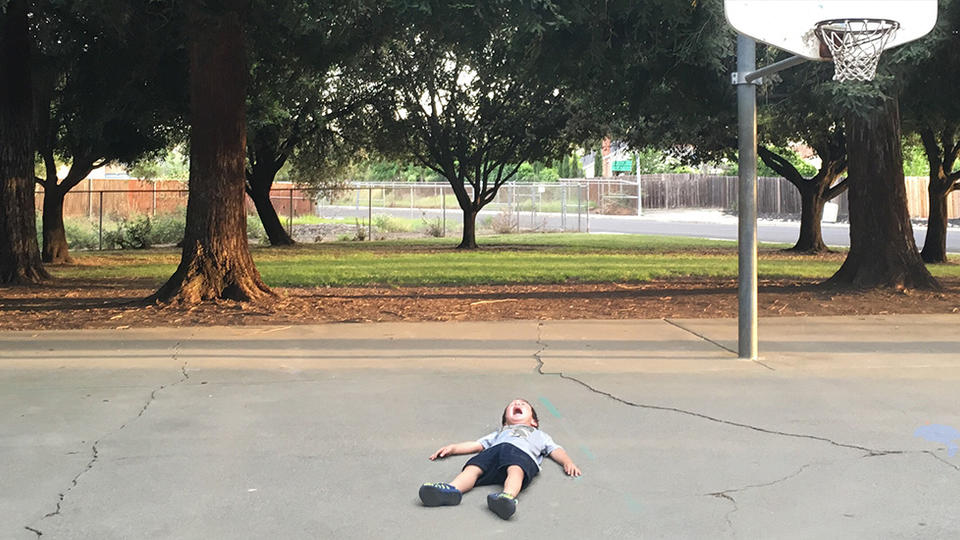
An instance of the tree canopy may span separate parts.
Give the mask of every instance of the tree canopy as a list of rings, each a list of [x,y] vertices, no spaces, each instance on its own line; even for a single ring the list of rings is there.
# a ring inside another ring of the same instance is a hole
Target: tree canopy
[[[272,245],[291,244],[292,239],[282,226],[268,195],[278,171],[290,162],[293,179],[317,190],[334,186],[343,180],[337,176],[350,161],[357,145],[350,143],[360,137],[352,131],[358,124],[346,120],[378,92],[377,78],[364,74],[370,63],[365,60],[390,31],[391,18],[382,3],[365,0],[344,2],[289,3],[281,7],[257,3],[249,27],[252,62],[248,101],[247,158],[246,191],[253,201]]]
[[[43,261],[56,263],[69,260],[62,216],[64,196],[94,169],[111,162],[131,163],[165,150],[174,138],[183,138],[183,120],[187,105],[186,92],[181,82],[186,76],[186,66],[176,39],[171,39],[169,26],[159,25],[144,13],[135,12],[128,21],[138,32],[106,26],[102,19],[90,18],[85,11],[66,5],[50,5],[48,10],[41,12],[34,26],[36,49],[34,63],[38,135],[37,151],[44,164],[45,174],[36,180],[44,189],[43,232]],[[58,163],[68,163],[69,169],[64,179],[58,177]]]
[[[49,172],[56,158],[70,160],[78,171],[62,181],[51,171],[41,180],[51,195],[64,192],[88,166],[107,160],[131,161],[161,146],[176,129],[177,103],[184,104],[187,86],[176,75],[190,59],[190,199],[182,264],[158,298],[191,301],[213,298],[261,299],[271,296],[250,260],[243,227],[244,190],[256,201],[262,217],[270,213],[269,190],[279,168],[290,162],[298,178],[315,177],[357,154],[415,161],[449,181],[465,214],[462,247],[475,248],[475,217],[505,182],[570,153],[572,143],[588,144],[611,134],[636,149],[657,148],[692,163],[730,156],[735,146],[734,87],[729,83],[735,35],[724,22],[722,0],[573,0],[460,2],[441,0],[285,2],[226,0],[46,3],[0,0],[3,87],[0,91],[0,178],[2,279],[32,281],[45,277],[31,244],[33,216],[24,158],[41,149]],[[827,81],[826,66],[810,65],[784,73],[762,98],[762,135],[774,147],[799,138],[814,147],[824,160],[812,204],[817,207],[844,185],[834,183],[848,161],[860,164],[848,182],[860,184],[851,201],[851,233],[857,245],[893,245],[882,276],[863,277],[854,267],[879,264],[859,255],[843,271],[857,284],[927,283],[912,260],[897,267],[912,251],[901,193],[893,188],[904,172],[890,141],[900,141],[897,98],[902,99],[906,129],[921,136],[938,180],[938,196],[956,187],[956,104],[948,98],[954,85],[957,8],[946,0],[937,37],[885,53],[876,82],[842,85]],[[811,183],[782,158],[765,152],[768,162],[802,189]],[[879,222],[854,215],[879,206],[898,207]],[[858,125],[856,153],[848,147],[850,122]],[[28,112],[41,103],[37,137]]]
[[[385,89],[372,108],[374,123],[369,128],[372,144],[384,151],[413,157],[418,163],[440,174],[450,183],[465,217],[461,248],[476,248],[475,221],[477,213],[495,198],[498,188],[515,176],[523,162],[560,157],[570,148],[564,132],[569,116],[565,88],[557,80],[541,78],[531,67],[538,59],[536,48],[537,25],[528,21],[538,20],[540,24],[560,23],[554,16],[525,12],[521,3],[495,2],[503,11],[489,12],[490,6],[442,5],[454,11],[433,10],[423,24],[410,24],[404,33],[384,45],[381,70]],[[453,35],[443,23],[455,16],[454,29],[462,25],[463,33]]]
[[[957,158],[960,153],[960,101],[955,97],[960,81],[960,56],[956,53],[960,45],[960,7],[954,2],[941,2],[941,11],[938,25],[925,43],[928,56],[920,59],[905,73],[902,94],[902,112],[905,131],[919,136],[929,164],[929,216],[926,236],[921,254],[925,262],[946,262],[947,197],[960,187],[960,163]]]

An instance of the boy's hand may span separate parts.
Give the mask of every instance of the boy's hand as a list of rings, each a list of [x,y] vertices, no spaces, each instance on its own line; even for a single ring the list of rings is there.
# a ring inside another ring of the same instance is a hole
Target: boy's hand
[[[554,460],[563,467],[565,473],[569,476],[577,477],[581,475],[581,471],[575,464],[563,448],[557,448],[549,454],[550,458]]]
[[[443,458],[453,453],[456,447],[455,443],[450,445],[447,445],[439,449],[435,452],[429,457],[430,460],[434,460],[438,458]]]

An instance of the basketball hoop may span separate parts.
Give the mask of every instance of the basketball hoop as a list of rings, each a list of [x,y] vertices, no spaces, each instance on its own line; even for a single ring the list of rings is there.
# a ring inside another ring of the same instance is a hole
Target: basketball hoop
[[[847,81],[869,81],[874,79],[880,55],[901,26],[898,22],[884,19],[832,19],[819,22],[816,28],[816,33],[821,43],[821,57],[832,58],[835,64],[834,80],[842,82]]]

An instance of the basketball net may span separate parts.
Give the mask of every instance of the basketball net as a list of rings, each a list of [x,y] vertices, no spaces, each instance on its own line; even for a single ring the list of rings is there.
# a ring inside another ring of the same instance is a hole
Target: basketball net
[[[879,19],[834,19],[818,23],[816,33],[834,61],[835,65],[834,80],[842,82],[847,81],[869,81],[874,79],[880,55],[899,27],[899,22]]]

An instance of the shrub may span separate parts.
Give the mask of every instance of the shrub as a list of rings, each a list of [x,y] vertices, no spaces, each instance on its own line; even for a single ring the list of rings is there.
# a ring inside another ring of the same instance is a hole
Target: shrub
[[[367,236],[367,231],[366,226],[358,220],[355,220],[355,231],[353,235],[346,234],[342,234],[338,235],[337,240],[342,242],[353,241],[364,241]]]
[[[152,228],[152,220],[147,216],[136,216],[125,222],[126,226],[124,237],[124,244],[123,248],[142,249],[151,247],[150,237]]]
[[[559,172],[555,169],[550,167],[546,167],[538,172],[535,178],[537,182],[558,182],[560,177]]]
[[[518,225],[518,219],[511,211],[502,211],[492,218],[490,218],[483,223],[487,224],[496,234],[507,234],[516,232]]]
[[[367,234],[367,229],[359,220],[355,219],[355,234],[353,240],[360,241],[365,241]]]
[[[533,165],[529,163],[525,162],[520,165],[515,175],[514,180],[518,182],[531,182],[536,180],[536,171]]]
[[[105,249],[143,249],[151,247],[150,238],[150,234],[152,227],[151,219],[147,216],[135,216],[131,218],[120,218],[116,223],[116,228],[111,230],[104,230],[103,235],[103,244]]]
[[[444,236],[443,224],[441,218],[428,219],[424,216],[421,218],[424,225],[424,231],[426,235],[439,238]]]
[[[256,240],[262,243],[268,243],[269,241],[264,228],[258,216],[254,215],[248,215],[246,221],[247,235],[248,239]]]
[[[377,215],[373,217],[373,225],[379,232],[408,232],[410,229],[408,225],[397,219],[387,215]]]
[[[86,220],[65,220],[64,225],[65,233],[68,245],[71,250],[86,250],[97,249],[99,246],[99,233],[97,224]]]
[[[150,233],[150,243],[153,245],[168,244],[176,244],[180,242],[184,236],[185,226],[185,212],[177,214],[168,214],[155,217],[152,221],[152,227]]]

